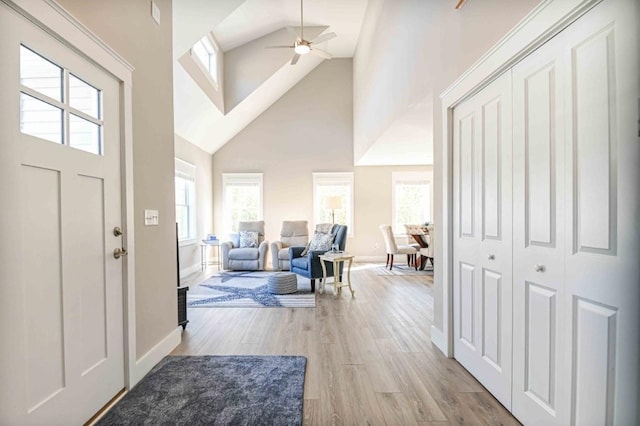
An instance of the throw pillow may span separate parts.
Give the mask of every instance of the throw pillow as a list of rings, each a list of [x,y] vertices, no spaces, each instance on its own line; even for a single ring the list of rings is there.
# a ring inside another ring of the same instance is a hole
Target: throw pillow
[[[331,247],[333,240],[333,235],[330,233],[322,233],[316,231],[312,239],[300,256],[306,256],[308,252],[313,251],[328,251]]]
[[[258,245],[258,232],[252,231],[239,231],[239,244],[240,248],[256,248]]]
[[[334,226],[333,224],[329,223],[321,223],[316,225],[315,233],[316,232],[328,234],[331,233]]]

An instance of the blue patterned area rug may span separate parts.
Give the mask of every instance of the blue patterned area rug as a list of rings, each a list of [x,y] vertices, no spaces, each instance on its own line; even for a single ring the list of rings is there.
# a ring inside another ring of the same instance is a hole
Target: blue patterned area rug
[[[277,272],[253,271],[222,271],[190,289],[187,296],[187,306],[191,308],[204,307],[292,307],[298,308],[315,307],[315,294],[311,292],[310,280],[297,275],[298,285],[298,292],[284,295],[275,295],[268,292],[267,287],[267,277]]]
[[[304,380],[307,358],[299,356],[167,356],[157,365],[129,392],[96,423],[101,426],[116,425],[302,425]]]

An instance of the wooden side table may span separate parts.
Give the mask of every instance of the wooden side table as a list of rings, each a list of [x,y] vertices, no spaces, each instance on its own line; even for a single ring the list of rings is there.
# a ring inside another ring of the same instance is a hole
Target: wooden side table
[[[352,296],[355,297],[355,291],[352,289],[350,277],[350,272],[352,263],[354,256],[345,253],[339,254],[331,254],[330,252],[323,255],[319,256],[323,272],[323,278],[319,290],[320,294],[323,294],[327,279],[327,270],[325,262],[332,262],[333,266],[333,272],[334,298],[341,294],[342,287],[348,286]],[[340,278],[339,267],[341,263],[346,265],[346,275],[347,279],[346,283]]]

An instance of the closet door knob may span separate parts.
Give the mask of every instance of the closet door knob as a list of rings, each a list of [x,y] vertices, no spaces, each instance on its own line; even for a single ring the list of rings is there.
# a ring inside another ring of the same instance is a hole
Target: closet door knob
[[[493,254],[489,254],[488,256],[488,260],[493,260],[495,259],[495,255]]]
[[[537,264],[534,266],[534,270],[537,272],[544,272],[545,270],[545,266],[541,264]]]

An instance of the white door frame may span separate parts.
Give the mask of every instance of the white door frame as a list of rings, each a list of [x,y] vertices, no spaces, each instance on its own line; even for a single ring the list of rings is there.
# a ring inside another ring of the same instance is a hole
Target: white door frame
[[[63,43],[96,63],[119,81],[121,102],[120,108],[122,207],[123,246],[127,248],[129,255],[124,258],[123,267],[124,355],[125,365],[124,378],[125,386],[129,389],[143,377],[146,371],[141,371],[136,362],[135,294],[135,256],[134,233],[133,192],[132,105],[132,77],[133,67],[78,20],[67,12],[54,0],[0,0],[33,23]]]
[[[441,147],[442,176],[441,187],[442,199],[434,202],[442,211],[442,223],[438,225],[443,235],[442,244],[436,245],[436,258],[442,258],[442,267],[435,270],[435,281],[442,286],[442,306],[443,326],[441,330],[432,325],[431,336],[432,341],[447,357],[453,357],[453,182],[453,109],[463,101],[474,95],[530,53],[538,48],[596,5],[603,0],[544,0],[533,10],[447,89],[440,96],[442,103],[443,137],[440,141]]]

